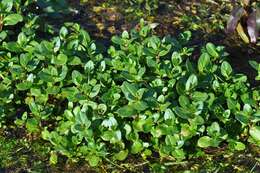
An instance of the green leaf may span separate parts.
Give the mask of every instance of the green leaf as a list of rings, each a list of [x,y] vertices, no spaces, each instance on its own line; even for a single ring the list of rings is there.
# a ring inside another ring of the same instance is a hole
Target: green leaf
[[[227,99],[227,103],[228,109],[233,110],[235,111],[240,109],[240,106],[238,102],[236,102],[238,101],[232,98],[228,98],[230,99]]]
[[[132,100],[135,99],[136,95],[137,97],[138,88],[136,84],[131,84],[127,82],[124,82],[121,87],[121,89],[125,96],[128,100]]]
[[[103,114],[105,114],[107,110],[107,106],[104,104],[99,104],[97,108],[98,109],[98,113]]]
[[[101,87],[101,86],[102,85],[98,84],[94,86],[89,96],[91,97],[89,98],[93,98],[97,96],[100,91]]]
[[[181,55],[177,52],[173,52],[171,59],[172,64],[175,66],[177,66],[181,64],[182,63],[182,59]]]
[[[234,147],[235,150],[242,151],[246,149],[245,143],[244,145],[242,142],[235,142]]]
[[[256,61],[250,60],[249,62],[250,66],[256,70],[258,70],[258,69],[260,65],[260,63],[259,65]]]
[[[4,8],[6,12],[10,12],[12,10],[13,4],[13,0],[2,0],[0,4],[4,5],[1,7]]]
[[[31,133],[38,132],[39,131],[39,127],[38,122],[35,118],[29,118],[31,119],[27,119],[26,124],[26,129]]]
[[[122,38],[127,39],[129,39],[129,35],[127,31],[123,31],[122,36]]]
[[[207,128],[208,135],[212,136],[211,137],[219,135],[220,131],[220,127],[218,123],[216,122],[214,122],[211,124],[212,125]]]
[[[232,76],[230,76],[232,72],[232,68],[230,64],[226,61],[224,61],[221,65],[221,74],[226,78],[228,79]]]
[[[27,43],[27,37],[26,36],[23,32],[19,34],[18,37],[17,43],[21,46],[22,46]]]
[[[114,117],[110,117],[107,119],[103,120],[102,124],[101,125],[108,128],[112,128],[114,125],[116,127],[118,125],[117,121]]]
[[[112,40],[112,42],[118,45],[121,45],[122,43],[122,42],[121,38],[117,36],[113,36],[111,40]]]
[[[4,48],[5,48],[11,52],[15,52],[18,53],[22,51],[22,49],[18,43],[16,42],[10,42],[6,43],[4,42],[3,44]]]
[[[185,153],[183,149],[176,149],[170,153],[178,160],[182,160],[185,159]]]
[[[83,77],[81,73],[76,70],[73,70],[72,73],[72,80],[75,85],[80,85],[83,79]]]
[[[191,74],[196,73],[194,66],[188,58],[185,63],[186,69],[188,74]]]
[[[178,100],[179,103],[181,107],[186,108],[189,104],[190,106],[190,101],[188,97],[184,95],[180,95],[179,99]]]
[[[175,116],[172,110],[168,108],[168,109],[165,110],[164,116],[164,120],[173,119],[175,119]]]
[[[192,74],[192,76],[191,74],[187,81],[185,85],[185,90],[188,91],[189,91],[195,88],[198,84],[198,80],[196,75]]]
[[[209,54],[216,59],[217,57],[218,59],[219,55],[214,44],[210,43],[207,43],[206,45],[206,49]]]
[[[202,136],[204,137],[199,138],[197,145],[202,148],[206,148],[212,146],[213,140],[213,139],[207,136]]]
[[[157,65],[157,64],[153,57],[149,56],[146,57],[146,62],[148,67],[154,67],[154,69]]]
[[[199,101],[203,101],[203,102],[207,100],[208,98],[208,94],[207,93],[199,92],[195,91],[197,92],[192,93],[192,100],[198,102]]]
[[[66,97],[64,98],[68,97],[72,97],[79,93],[79,90],[75,87],[65,87],[67,88],[62,88],[62,93],[63,97]]]
[[[239,112],[235,114],[235,118],[243,124],[246,125],[249,123],[250,119],[250,117],[242,112]]]
[[[139,111],[143,111],[147,109],[149,107],[147,103],[143,101],[138,101],[130,105],[136,110]]]
[[[136,111],[134,108],[128,105],[126,106],[124,106],[120,108],[116,111],[119,115],[119,116],[124,117],[130,117],[136,115],[137,112]]]
[[[190,111],[184,108],[180,107],[176,107],[173,109],[176,114],[177,115],[181,118],[186,119],[193,118],[194,116]]]
[[[133,126],[134,130],[143,132],[147,133],[151,131],[153,126],[153,120],[151,119],[141,119],[137,121],[135,121],[133,122]]]
[[[49,139],[51,135],[49,131],[45,128],[44,129],[41,133],[41,137],[45,140],[49,140]]]
[[[78,57],[74,56],[75,57],[71,57],[69,60],[68,65],[70,65],[74,66],[82,64],[81,59]]]
[[[137,154],[143,150],[143,144],[139,141],[134,141],[134,142],[131,147],[131,153],[133,154]]]
[[[68,59],[67,55],[63,54],[59,54],[56,58],[56,56],[52,58],[52,63],[58,65],[65,65]]]
[[[108,141],[110,141],[110,143],[117,143],[121,141],[122,139],[121,135],[122,137],[121,131],[117,130],[117,131],[108,130],[108,131],[103,132],[102,136],[101,136],[103,140]]]
[[[62,26],[59,33],[61,38],[64,39],[65,39],[68,33],[68,32],[67,28],[63,26],[63,28]]]
[[[203,53],[200,57],[198,61],[198,68],[199,72],[204,73],[205,71],[209,71],[209,66],[211,62],[210,59],[209,55],[207,53]]]
[[[51,152],[51,155],[49,160],[50,164],[54,164],[53,165],[57,164],[58,160],[58,157],[56,153],[55,152]]]
[[[164,50],[160,51],[158,56],[162,57],[166,55],[170,52],[172,46],[171,45],[167,45],[166,50]]]
[[[101,162],[102,161],[101,158],[95,155],[88,155],[87,159],[90,165],[90,166],[94,167],[98,165],[100,161]]]
[[[0,31],[0,43],[1,41],[2,43],[3,39],[4,41],[7,36],[7,32],[6,31],[2,31],[1,33]]]
[[[23,21],[23,17],[19,14],[11,14],[7,16],[6,16],[3,21],[4,23],[4,25],[15,25],[19,22],[22,22]]]
[[[258,142],[260,142],[260,126],[254,126],[249,129],[249,133],[254,140]]]
[[[84,68],[88,73],[92,71],[93,70],[95,66],[93,61],[89,60],[85,65]]]
[[[128,155],[128,150],[124,150],[120,151],[120,152],[115,154],[114,157],[115,159],[121,161],[125,160]]]
[[[28,81],[26,81],[21,83],[20,83],[16,85],[17,89],[22,91],[30,89],[32,86],[32,82]]]

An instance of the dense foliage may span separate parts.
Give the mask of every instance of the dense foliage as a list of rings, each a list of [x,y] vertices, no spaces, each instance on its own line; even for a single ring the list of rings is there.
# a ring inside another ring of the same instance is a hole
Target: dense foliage
[[[250,65],[256,70],[258,74],[255,79],[256,80],[260,80],[260,63],[258,63],[255,61],[249,61]]]
[[[222,147],[227,150],[244,150],[249,142],[260,146],[260,128],[259,124],[260,116],[260,93],[259,88],[251,88],[245,75],[235,73],[228,61],[228,56],[223,47],[208,43],[201,50],[200,57],[196,62],[193,58],[193,47],[187,47],[192,32],[187,31],[180,34],[178,38],[166,37],[160,38],[153,34],[153,24],[147,24],[141,19],[140,27],[129,31],[125,31],[119,36],[111,37],[112,44],[107,50],[103,51],[80,25],[71,23],[65,23],[58,33],[49,39],[40,37],[41,25],[37,23],[37,17],[32,14],[27,17],[23,16],[22,6],[18,7],[12,0],[2,0],[0,9],[5,11],[1,17],[0,48],[0,112],[1,128],[6,130],[13,121],[20,128],[26,128],[28,134],[34,134],[52,145],[50,160],[53,164],[57,163],[57,154],[64,155],[73,160],[86,159],[91,166],[97,166],[104,160],[122,161],[131,155],[136,155],[148,160],[153,154],[158,153],[160,158],[180,161],[185,159],[203,156],[206,149]]]

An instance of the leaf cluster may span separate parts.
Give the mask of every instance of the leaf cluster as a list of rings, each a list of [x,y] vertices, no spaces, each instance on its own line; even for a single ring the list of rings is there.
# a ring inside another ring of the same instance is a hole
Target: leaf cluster
[[[201,49],[201,55],[196,63],[192,59],[193,47],[187,47],[192,32],[187,31],[182,33],[176,38],[168,36],[160,38],[152,34],[153,25],[147,25],[141,20],[139,29],[134,29],[129,32],[125,31],[119,36],[112,37],[112,43],[105,53],[100,51],[99,47],[90,37],[88,33],[77,24],[71,23],[65,23],[56,36],[46,39],[37,37],[37,24],[30,20],[25,22],[21,32],[10,35],[8,30],[1,30],[0,53],[0,111],[1,129],[7,122],[14,121],[17,126],[26,128],[28,133],[40,134],[43,139],[53,145],[50,160],[53,165],[58,161],[57,154],[64,155],[73,160],[86,159],[91,166],[97,166],[104,160],[123,161],[131,155],[138,155],[148,160],[154,153],[159,153],[161,159],[182,160],[203,155],[204,149],[224,146],[230,150],[244,150],[248,142],[260,145],[259,108],[260,90],[251,88],[247,81],[247,76],[235,73],[227,60],[227,54],[222,46],[216,46],[210,42]],[[10,1],[1,1],[2,4]]]

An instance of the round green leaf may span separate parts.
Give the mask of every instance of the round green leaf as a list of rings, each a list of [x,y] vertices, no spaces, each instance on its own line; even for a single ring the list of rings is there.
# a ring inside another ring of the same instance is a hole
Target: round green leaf
[[[212,145],[212,143],[213,139],[207,136],[202,136],[204,137],[199,138],[197,145],[202,148],[206,148]]]
[[[143,147],[142,143],[138,141],[135,141],[132,146],[131,148],[131,152],[132,154],[136,154],[140,152],[141,150],[142,152]]]
[[[128,155],[128,150],[123,150],[118,153],[114,155],[115,159],[121,161],[125,160]]]
[[[224,77],[228,79],[228,77],[229,79],[232,72],[232,68],[230,64],[226,61],[224,61],[221,65],[221,73]]]
[[[4,23],[4,25],[15,25],[19,22],[22,22],[23,21],[23,17],[19,14],[11,14],[7,16],[6,16],[3,21]]]
[[[249,133],[254,140],[256,141],[260,141],[260,126],[254,126],[250,128]]]
[[[204,72],[210,70],[208,69],[210,62],[210,58],[208,54],[209,53],[203,53],[200,57],[198,61],[198,68],[199,72],[203,73]]]
[[[212,57],[217,58],[219,57],[219,55],[214,44],[210,43],[207,43],[206,45],[206,49],[207,51]]]
[[[99,163],[100,161],[101,163],[101,158],[97,156],[93,155],[89,155],[87,158],[88,162],[89,162],[90,166],[94,167],[98,165]]]
[[[119,116],[124,117],[130,117],[136,114],[137,113],[135,109],[128,105],[126,106],[125,106],[121,108],[118,109],[117,112],[119,115]]]
[[[188,79],[185,86],[186,91],[189,91],[194,88],[198,85],[198,79],[196,75],[192,74]]]
[[[83,79],[83,78],[82,74],[78,71],[77,70],[73,70],[72,75],[72,80],[75,85],[80,85]]]
[[[240,151],[245,150],[246,147],[244,146],[246,145],[241,142],[235,142],[235,147],[234,145],[235,150],[236,150]]]
[[[67,61],[68,58],[67,55],[63,54],[59,54],[57,57],[53,57],[52,62],[53,64],[60,65],[65,65]]]

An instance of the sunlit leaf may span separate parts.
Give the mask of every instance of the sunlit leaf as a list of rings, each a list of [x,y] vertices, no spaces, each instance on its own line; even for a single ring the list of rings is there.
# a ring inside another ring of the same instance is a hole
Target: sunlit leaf
[[[15,25],[19,22],[22,22],[23,20],[23,16],[22,16],[19,14],[11,14],[7,16],[6,16],[3,21],[4,23],[4,25]]]

